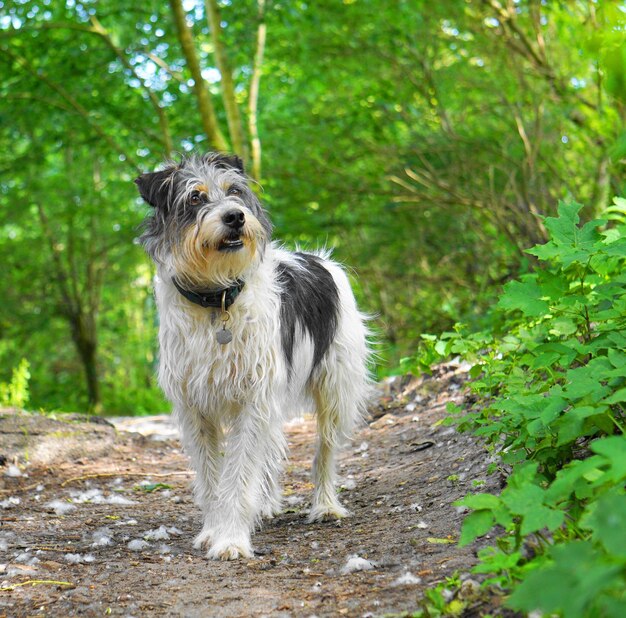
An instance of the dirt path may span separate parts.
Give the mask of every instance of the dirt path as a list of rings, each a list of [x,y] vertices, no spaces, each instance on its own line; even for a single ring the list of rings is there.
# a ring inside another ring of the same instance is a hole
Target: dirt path
[[[462,402],[465,376],[461,368],[453,364],[441,367],[432,378],[396,380],[387,384],[369,425],[361,431],[339,461],[343,501],[355,515],[341,522],[310,525],[304,522],[311,491],[309,476],[313,450],[313,422],[309,420],[289,425],[290,458],[285,477],[285,511],[267,524],[252,538],[258,554],[252,559],[228,563],[210,562],[190,545],[199,528],[199,513],[191,499],[189,471],[166,418],[151,422],[157,438],[116,430],[111,425],[64,417],[57,419],[8,411],[0,412],[0,453],[4,467],[0,469],[0,516],[0,616],[202,616],[231,617],[260,616],[380,616],[414,610],[424,588],[458,571],[465,572],[474,562],[475,547],[460,549],[451,541],[457,539],[462,515],[451,503],[472,489],[472,481],[484,481],[483,490],[493,489],[495,480],[486,477],[487,454],[473,439],[436,423],[443,418],[447,401]],[[349,571],[346,566],[370,566],[370,570]],[[149,431],[144,418],[139,427]]]

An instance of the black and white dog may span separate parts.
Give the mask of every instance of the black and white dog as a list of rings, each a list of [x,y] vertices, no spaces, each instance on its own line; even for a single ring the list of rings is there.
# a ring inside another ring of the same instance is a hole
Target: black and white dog
[[[247,181],[240,158],[212,152],[203,156],[192,155],[157,172],[143,174],[135,181],[144,200],[153,208],[145,222],[142,244],[157,265],[156,294],[160,318],[160,384],[173,406],[185,448],[196,471],[195,494],[203,513],[203,527],[193,546],[208,549],[208,558],[227,559],[252,556],[251,532],[261,519],[279,513],[281,506],[280,475],[286,448],[282,422],[309,406],[317,412],[318,441],[313,470],[315,487],[309,521],[345,517],[348,513],[338,500],[334,486],[336,450],[363,414],[370,387],[367,367],[368,351],[364,318],[357,309],[346,273],[324,253],[290,253],[271,242],[271,223]]]

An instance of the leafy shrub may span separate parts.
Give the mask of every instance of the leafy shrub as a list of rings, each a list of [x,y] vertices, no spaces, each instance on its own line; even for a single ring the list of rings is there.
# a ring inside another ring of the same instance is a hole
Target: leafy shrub
[[[507,284],[494,314],[496,320],[504,319],[505,334],[497,336],[492,332],[465,335],[462,327],[439,338],[427,338],[420,361],[424,365],[439,357],[457,353],[474,361],[471,389],[479,397],[479,404],[468,412],[452,405],[450,421],[483,437],[510,476],[500,496],[481,493],[467,496],[458,503],[472,510],[464,521],[460,542],[465,545],[499,525],[504,532],[495,545],[481,551],[475,572],[488,574],[487,584],[494,583],[513,591],[507,602],[510,608],[529,612],[534,610],[571,616],[626,616],[626,436],[626,225],[605,229],[606,221],[596,220],[580,225],[578,203],[560,203],[557,216],[543,220],[551,240],[528,251],[546,266]]]
[[[7,383],[0,383],[0,406],[4,406],[20,408],[24,408],[29,399],[29,381],[30,377],[29,364],[26,359],[22,359],[18,365],[13,369],[11,380]]]

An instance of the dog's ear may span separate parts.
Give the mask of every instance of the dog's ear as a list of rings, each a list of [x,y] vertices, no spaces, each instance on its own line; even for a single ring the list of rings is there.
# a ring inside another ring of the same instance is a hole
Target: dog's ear
[[[134,180],[138,188],[141,197],[150,205],[156,208],[159,207],[163,208],[167,207],[168,202],[171,191],[171,183],[173,179],[174,167],[170,167],[160,171],[143,174]]]
[[[207,156],[211,159],[210,160],[216,167],[226,169],[230,168],[234,169],[243,175],[245,173],[243,160],[239,156],[222,153],[213,153]]]

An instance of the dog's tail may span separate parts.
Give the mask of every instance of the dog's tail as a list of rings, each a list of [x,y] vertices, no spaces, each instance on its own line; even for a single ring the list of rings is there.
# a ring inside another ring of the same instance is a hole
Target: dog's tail
[[[326,430],[336,432],[333,441],[343,442],[351,437],[356,427],[362,424],[375,393],[374,384],[370,370],[372,356],[371,333],[367,326],[368,317],[358,311],[348,278],[343,269],[334,262],[329,261],[324,264],[332,274],[339,291],[339,307],[338,326],[335,338],[328,351],[324,360],[318,386],[321,398],[318,402],[318,413],[328,413],[331,417],[328,423],[324,423]]]

